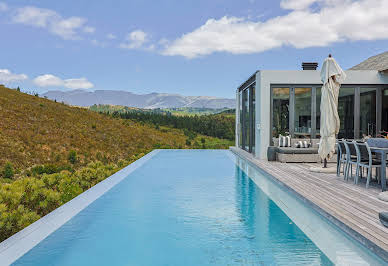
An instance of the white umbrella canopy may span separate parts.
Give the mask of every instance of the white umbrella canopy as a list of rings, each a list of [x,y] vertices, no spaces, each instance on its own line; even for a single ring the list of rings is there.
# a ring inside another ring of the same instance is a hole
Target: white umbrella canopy
[[[321,114],[320,127],[320,134],[321,138],[318,153],[322,159],[331,159],[335,152],[336,135],[338,134],[340,127],[340,121],[338,113],[338,98],[340,86],[346,78],[346,74],[336,62],[334,58],[333,59],[330,54],[325,60],[322,66],[321,73],[321,79],[323,84],[321,91],[321,99],[320,110]]]

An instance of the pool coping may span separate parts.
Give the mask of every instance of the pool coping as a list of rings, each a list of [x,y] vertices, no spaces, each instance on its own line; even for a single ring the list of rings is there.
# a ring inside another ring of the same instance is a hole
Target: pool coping
[[[161,149],[156,149],[147,154],[109,177],[87,190],[68,202],[56,209],[7,239],[0,243],[0,265],[9,265],[13,263],[55,231],[64,224],[92,203],[127,177],[131,173],[141,166],[157,154]]]
[[[349,237],[363,246],[380,258],[385,261],[388,261],[388,252],[374,243],[370,240],[353,229],[335,217],[313,202],[306,198],[291,187],[263,169],[254,162],[255,158],[249,153],[245,151],[238,149],[235,147],[230,147],[230,151],[234,154],[247,161],[251,165],[255,168],[265,173],[274,181],[279,185],[291,193],[317,212],[319,214],[341,230]]]

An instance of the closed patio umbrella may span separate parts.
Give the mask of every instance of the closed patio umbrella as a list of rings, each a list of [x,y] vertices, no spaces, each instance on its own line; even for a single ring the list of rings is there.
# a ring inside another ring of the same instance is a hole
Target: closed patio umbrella
[[[320,156],[324,161],[324,167],[326,167],[326,160],[331,158],[335,152],[336,134],[338,134],[340,127],[340,121],[338,113],[338,98],[340,86],[344,82],[346,75],[339,65],[336,62],[334,58],[333,59],[330,54],[325,60],[322,66],[321,73],[321,79],[323,83],[321,91],[321,98],[320,111],[321,115],[320,124],[320,134],[321,138],[318,152]]]

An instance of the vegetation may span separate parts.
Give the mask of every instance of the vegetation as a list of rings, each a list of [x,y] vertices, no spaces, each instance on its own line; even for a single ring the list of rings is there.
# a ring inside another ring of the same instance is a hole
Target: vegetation
[[[162,125],[194,132],[205,135],[228,140],[234,140],[235,136],[235,120],[233,111],[225,110],[217,114],[205,115],[197,116],[199,115],[173,115],[167,111],[161,111],[160,109],[152,110],[145,110],[105,105],[95,106],[91,106],[91,110],[112,115],[113,117],[117,117],[139,122],[147,123],[158,126]]]
[[[101,104],[99,105],[94,105],[89,107],[89,109],[97,112],[112,113],[115,111],[121,112],[134,111],[149,112],[166,114],[170,114],[178,116],[207,115],[213,114],[217,114],[223,112],[233,112],[234,114],[234,109],[223,108],[219,109],[205,108],[190,107],[168,108],[145,109],[136,108],[116,105],[105,105]]]
[[[65,170],[58,172],[49,174],[45,173],[34,176],[21,178],[11,183],[5,183],[0,186],[0,242],[42,217],[101,181],[108,177],[121,168],[144,154],[140,154],[129,161],[121,161],[117,164],[104,164],[100,162],[96,162],[90,163],[85,167],[73,172]]]
[[[100,114],[84,108],[72,107],[33,95],[23,93],[16,89],[12,90],[0,85],[0,241],[7,238],[104,179],[120,169],[154,149],[173,148],[209,148],[213,149],[226,148],[231,145],[233,141],[201,135],[192,131],[169,127],[161,124],[157,125]]]
[[[13,178],[14,174],[14,172],[12,164],[9,162],[7,162],[4,167],[2,174],[3,178],[8,179],[9,179]]]

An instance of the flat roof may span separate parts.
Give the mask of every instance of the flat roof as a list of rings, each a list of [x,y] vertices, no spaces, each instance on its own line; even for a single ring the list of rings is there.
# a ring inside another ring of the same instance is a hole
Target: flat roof
[[[238,90],[244,89],[248,85],[254,81],[259,73],[261,81],[272,84],[300,84],[313,85],[317,84],[321,85],[322,83],[320,76],[321,70],[258,70],[247,80],[241,84],[238,88]],[[388,76],[386,73],[380,72],[376,70],[347,70],[345,72],[347,76],[345,81],[342,85],[388,85]]]

